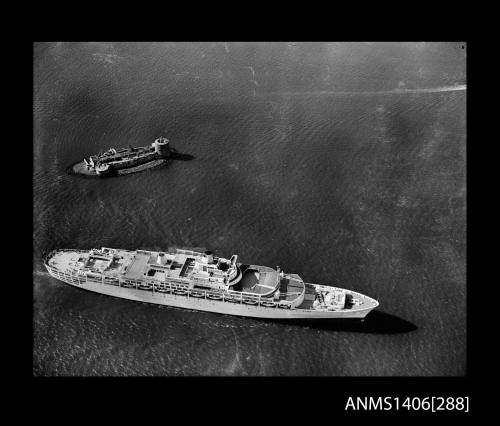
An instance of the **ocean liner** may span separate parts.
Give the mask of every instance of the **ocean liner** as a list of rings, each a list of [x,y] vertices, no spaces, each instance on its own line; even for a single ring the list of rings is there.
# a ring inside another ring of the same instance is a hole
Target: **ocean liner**
[[[250,317],[276,319],[325,319],[329,318],[362,319],[379,304],[376,300],[351,290],[304,282],[300,276],[264,266],[238,263],[237,254],[228,259],[216,256],[203,249],[189,249],[172,247],[164,252],[141,250],[131,251],[104,247],[88,251],[73,249],[53,250],[42,259],[50,275],[73,286],[103,294],[137,301],[203,311]]]
[[[126,174],[142,170],[165,163],[171,154],[171,150],[168,139],[161,137],[152,142],[151,146],[139,147],[132,147],[117,149],[112,148],[105,152],[90,156],[88,160],[86,159],[72,166],[72,172],[80,174],[103,177],[115,175]]]

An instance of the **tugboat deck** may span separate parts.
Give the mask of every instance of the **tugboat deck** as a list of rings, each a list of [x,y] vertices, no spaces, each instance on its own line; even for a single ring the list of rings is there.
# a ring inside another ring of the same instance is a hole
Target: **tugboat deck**
[[[154,148],[146,147],[141,147],[136,149],[133,151],[127,149],[121,152],[114,154],[110,154],[100,157],[101,161],[105,161],[108,163],[118,163],[127,160],[143,157],[149,154],[154,154]],[[90,156],[96,160],[100,158],[97,156]]]

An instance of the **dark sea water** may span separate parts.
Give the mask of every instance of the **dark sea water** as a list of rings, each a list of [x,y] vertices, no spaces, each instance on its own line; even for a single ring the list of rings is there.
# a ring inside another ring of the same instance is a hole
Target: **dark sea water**
[[[34,375],[199,375],[452,376],[466,373],[466,170],[466,103],[465,46],[456,43],[42,43],[34,45],[34,266],[33,277]],[[362,328],[285,324],[143,304],[78,290],[50,277],[42,266],[41,252],[55,248],[88,248],[105,246],[127,249],[165,249],[171,245],[207,247],[222,257],[237,253],[241,261],[280,267],[309,281],[349,288],[379,299],[380,309],[370,314]],[[161,135],[168,137],[174,148],[195,158],[125,177],[99,180],[66,174],[66,166],[110,147],[145,146]]]

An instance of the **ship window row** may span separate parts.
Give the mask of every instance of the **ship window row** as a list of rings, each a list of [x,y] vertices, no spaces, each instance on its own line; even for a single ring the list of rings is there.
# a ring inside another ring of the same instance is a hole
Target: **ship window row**
[[[251,300],[263,302],[269,304],[278,305],[289,308],[291,307],[291,303],[276,303],[271,299],[263,298],[259,295],[229,291],[228,294],[224,295],[224,299],[232,298],[233,300],[236,298],[243,302]],[[65,278],[72,283],[82,284],[86,281],[73,276],[67,273],[55,272],[55,275],[61,278]],[[153,287],[160,288],[166,288],[170,287],[174,290],[188,290],[186,285],[179,286],[175,284],[168,286],[165,284],[158,284]],[[196,290],[190,289],[190,292],[203,292],[205,297],[212,295],[215,296],[221,296],[221,293],[200,289]],[[142,285],[148,285],[148,283],[132,280],[127,280],[123,283]],[[110,281],[104,281],[106,284],[115,285],[121,285],[117,279],[112,282]],[[87,277],[87,281],[102,283],[103,281],[95,278],[91,278]]]

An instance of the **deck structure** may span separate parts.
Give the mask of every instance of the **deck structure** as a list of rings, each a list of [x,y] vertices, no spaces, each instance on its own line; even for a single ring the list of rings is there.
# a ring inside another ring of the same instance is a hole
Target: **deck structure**
[[[103,294],[151,303],[236,315],[265,318],[363,318],[378,305],[377,301],[359,293],[339,288],[306,283],[296,274],[289,274],[264,266],[238,263],[236,254],[229,259],[215,256],[210,252],[173,248],[164,252],[143,250],[128,251],[103,247],[89,251],[75,250],[54,250],[44,257],[45,266],[51,275],[71,285]]]

